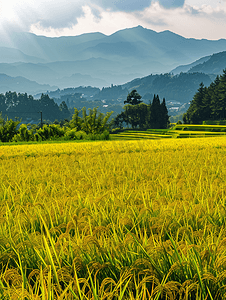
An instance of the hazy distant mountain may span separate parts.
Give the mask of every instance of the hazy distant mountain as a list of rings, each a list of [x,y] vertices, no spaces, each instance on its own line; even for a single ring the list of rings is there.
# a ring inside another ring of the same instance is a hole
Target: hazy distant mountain
[[[169,73],[178,74],[182,72],[184,73],[189,71],[192,67],[196,67],[195,66],[203,63],[209,60],[211,56],[206,56],[202,58],[201,58],[190,64],[185,65],[181,65],[170,71],[172,72]]]
[[[44,60],[40,58],[37,57],[24,54],[23,52],[17,49],[6,47],[0,47],[0,63],[7,63],[20,62],[24,62],[39,63],[44,62]]]
[[[50,62],[51,61],[66,60],[70,61],[76,59],[75,54],[76,52],[95,44],[99,40],[105,36],[100,33],[91,33],[73,37],[67,37],[51,38],[43,36],[38,36],[34,34],[25,32],[17,33],[11,33],[10,38],[1,37],[0,43],[0,47],[6,47],[15,48],[19,50],[28,55],[35,56]]]
[[[92,76],[88,75],[83,75],[79,73],[75,73],[77,74],[74,74],[69,77],[64,77],[59,80],[59,83],[57,79],[56,82],[56,83],[59,87],[63,86],[65,88],[74,87],[75,85],[78,86],[95,86],[93,87],[106,86],[107,84],[107,82],[102,79],[94,78]]]
[[[0,73],[0,93],[4,93],[8,91],[16,91],[16,92],[32,94],[45,92],[48,90],[54,90],[58,87],[54,86],[51,87],[51,86],[47,84],[43,84],[41,85],[34,81],[31,81],[27,79],[20,76],[16,77],[11,77],[5,74]]]
[[[124,58],[134,57],[137,61],[152,60],[168,65],[183,63],[189,63],[203,56],[210,55],[215,52],[226,51],[226,40],[222,39],[217,41],[205,40],[188,39],[169,31],[165,31],[158,33],[152,30],[139,26],[134,28],[124,29],[119,31],[109,36],[99,33],[89,33],[75,36],[52,38],[41,36],[29,33],[19,33],[11,34],[11,39],[7,39],[1,38],[0,43],[0,47],[7,47],[16,48],[27,55],[38,57],[50,61],[71,61],[91,58],[96,56],[96,58],[106,56],[108,57],[117,56],[120,61]]]
[[[81,85],[86,86],[88,85],[100,87],[107,86],[112,82],[119,84],[132,80],[134,78],[142,76],[141,68],[137,67],[140,72],[135,72],[135,67],[131,66],[131,68],[123,69],[120,63],[101,58],[90,58],[92,59],[77,61],[61,61],[49,63],[36,64],[28,63],[0,63],[0,72],[14,77],[17,76],[21,76],[38,82],[41,84],[47,83],[51,85],[56,85],[62,89],[69,86],[76,87]],[[77,74],[75,78],[74,74]]]
[[[16,62],[18,63],[9,63],[11,64],[4,63],[0,63],[0,73],[3,73],[13,77],[20,76],[27,78],[27,79],[39,82],[40,84],[49,83],[50,79],[52,78],[55,80],[59,75],[59,74],[44,64],[25,63],[21,62]]]
[[[67,37],[51,38],[28,33],[12,33],[9,40],[1,36],[0,42],[0,63],[0,73],[4,73],[10,76],[21,76],[33,81],[43,84],[57,85],[63,89],[66,80],[67,86],[74,83],[74,87],[79,86],[84,81],[83,85],[95,85],[102,87],[101,85],[120,84],[130,81],[136,77],[143,77],[152,74],[157,74],[169,72],[173,69],[179,71],[188,71],[189,66],[185,66],[175,69],[179,65],[191,64],[194,61],[221,51],[226,51],[226,40],[222,39],[217,41],[205,40],[188,39],[169,31],[157,32],[138,26],[139,27],[121,30],[111,35],[107,36],[101,33],[90,33],[72,37]],[[77,75],[73,78],[73,74],[82,74],[81,77]],[[8,47],[8,51],[3,47]],[[203,60],[196,63],[204,62]],[[194,66],[193,63],[190,68]]]

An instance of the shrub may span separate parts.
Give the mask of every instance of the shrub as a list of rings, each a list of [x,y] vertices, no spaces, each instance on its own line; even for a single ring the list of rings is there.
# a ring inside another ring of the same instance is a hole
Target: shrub
[[[4,125],[0,126],[0,140],[3,142],[9,142],[13,140],[14,135],[16,135],[18,131],[17,128],[17,127],[20,122],[21,121],[14,121],[10,119],[5,122],[4,121]]]
[[[88,139],[88,135],[83,131],[77,131],[76,128],[72,128],[74,129],[67,130],[65,133],[64,138],[66,140],[83,140]]]
[[[33,135],[31,131],[29,131],[26,124],[21,124],[17,134],[15,135],[14,136],[12,140],[17,142],[18,141],[26,141],[33,140]]]
[[[77,140],[84,140],[88,139],[88,134],[87,136],[86,132],[82,131],[77,131],[79,132],[76,132],[75,136]]]
[[[40,128],[35,132],[38,133],[42,140],[48,140],[53,138],[54,139],[58,138],[63,137],[65,133],[65,129],[60,127],[60,125],[57,125],[54,124],[50,125],[44,125],[43,128]]]
[[[41,140],[42,142],[42,137],[37,133],[35,133],[34,136],[34,141],[40,142]]]

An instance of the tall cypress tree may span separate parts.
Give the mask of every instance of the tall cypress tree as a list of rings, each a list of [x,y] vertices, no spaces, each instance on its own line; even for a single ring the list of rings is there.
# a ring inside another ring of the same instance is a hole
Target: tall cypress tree
[[[151,128],[157,129],[162,127],[159,125],[161,124],[161,120],[160,122],[161,116],[161,108],[159,96],[154,95],[154,97],[151,105],[150,112],[150,122]]]
[[[166,106],[165,98],[163,98],[163,100],[160,106],[161,113],[160,116],[161,116],[160,123],[160,128],[164,129],[168,128],[170,122],[169,119],[168,110]]]

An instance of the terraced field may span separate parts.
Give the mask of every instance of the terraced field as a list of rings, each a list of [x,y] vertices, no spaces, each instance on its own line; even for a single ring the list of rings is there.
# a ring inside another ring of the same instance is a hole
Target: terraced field
[[[110,134],[111,140],[122,140],[145,139],[151,139],[174,138],[186,138],[209,137],[215,137],[219,136],[226,135],[226,126],[214,125],[176,125],[173,129],[167,130],[161,129],[163,130],[157,129],[149,129],[146,131],[126,130],[117,134]]]
[[[126,131],[116,134],[110,134],[111,140],[124,140],[141,139],[157,139],[166,138],[170,138],[173,136],[167,131],[150,131],[152,130],[144,131],[126,130]]]

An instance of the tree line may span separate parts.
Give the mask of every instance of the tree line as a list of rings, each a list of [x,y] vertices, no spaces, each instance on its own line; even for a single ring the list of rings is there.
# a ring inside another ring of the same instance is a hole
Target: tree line
[[[97,108],[92,109],[88,109],[88,113],[85,107],[80,111],[75,108],[74,113],[70,121],[65,120],[64,124],[45,124],[40,126],[35,124],[20,124],[20,120],[4,120],[0,114],[0,142],[8,142],[15,141],[13,142],[32,141],[59,140],[105,140],[109,139],[110,122],[108,122],[110,117],[113,112],[109,112],[105,114],[98,112]],[[79,116],[80,112],[82,113],[82,116]]]
[[[169,118],[168,111],[166,105],[165,99],[164,97],[161,103],[158,95],[154,95],[153,100],[148,104],[142,103],[141,97],[136,90],[132,90],[128,95],[126,101],[124,101],[125,106],[123,107],[124,111],[117,115],[113,121],[113,127],[123,128],[125,124],[126,125],[131,127],[134,129],[147,129],[151,128],[156,129],[163,129],[168,128],[169,124]]]
[[[205,87],[203,83],[201,83],[199,88],[196,94],[195,94],[187,111],[183,116],[183,122],[186,124],[200,124],[204,121],[211,120],[222,120],[226,119],[226,68],[221,75],[216,77],[216,79],[208,86],[210,87]]]
[[[30,118],[36,121],[40,118],[40,111],[43,111],[45,119],[53,122],[55,120],[62,120],[70,117],[70,113],[66,104],[64,100],[59,105],[51,98],[48,95],[44,94],[41,95],[40,99],[34,99],[32,95],[27,96],[27,93],[18,93],[9,91],[4,94],[0,94],[0,113],[1,111],[4,118],[5,116],[12,119],[17,118],[24,120],[27,118]]]
[[[14,142],[27,141],[39,141],[55,139],[73,140],[82,139],[100,140],[109,139],[109,133],[112,128],[120,127],[121,129],[125,125],[130,126],[135,129],[162,128],[167,128],[169,124],[169,118],[165,100],[164,98],[161,103],[158,95],[154,95],[153,101],[145,105],[141,100],[141,96],[134,90],[128,94],[127,98],[124,102],[124,111],[119,114],[115,118],[110,121],[109,120],[113,112],[102,113],[98,111],[98,107],[94,108],[89,108],[87,113],[86,107],[79,111],[76,107],[71,120],[64,119],[62,122],[55,121],[51,124],[21,124],[21,120],[16,120],[8,119],[6,121],[1,112],[0,116],[0,140],[3,142],[16,141]],[[59,109],[62,113],[67,111],[66,103],[62,102],[59,106],[47,95],[42,94],[40,100],[34,100],[32,96],[27,96],[27,94],[18,94],[9,92],[4,95],[0,95],[1,108],[3,112],[6,106],[5,113],[12,108],[17,108],[17,113],[20,112],[18,108],[25,106],[27,111],[35,108],[36,112],[44,108],[45,115],[52,114],[50,118],[55,118],[54,109]]]

